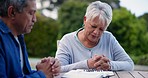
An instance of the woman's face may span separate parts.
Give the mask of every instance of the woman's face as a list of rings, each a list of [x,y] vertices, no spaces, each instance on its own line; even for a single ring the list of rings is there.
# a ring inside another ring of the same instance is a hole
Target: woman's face
[[[85,24],[84,29],[84,34],[85,38],[88,42],[95,43],[95,44],[98,43],[99,40],[103,32],[106,30],[106,26],[107,26],[104,19],[104,21],[103,21],[99,19],[99,16],[97,16],[93,19],[89,20],[86,21],[86,19],[88,18],[84,17],[84,26]]]

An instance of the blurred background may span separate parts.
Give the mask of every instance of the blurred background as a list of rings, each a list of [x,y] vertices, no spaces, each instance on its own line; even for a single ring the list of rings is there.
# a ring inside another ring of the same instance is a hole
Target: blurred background
[[[97,0],[37,0],[37,7],[38,9],[36,14],[37,16],[37,20],[31,33],[25,35],[25,39],[30,59],[31,58],[36,58],[36,59],[45,57],[52,56],[54,57],[57,49],[57,40],[60,40],[64,34],[74,31],[82,27],[84,14],[85,14],[86,7],[87,7],[89,3]],[[113,33],[113,34],[117,39],[122,46],[134,61],[135,65],[144,65],[148,66],[148,9],[146,3],[148,3],[148,0],[99,0],[105,2],[112,6],[113,12],[113,19],[108,29],[107,30]]]

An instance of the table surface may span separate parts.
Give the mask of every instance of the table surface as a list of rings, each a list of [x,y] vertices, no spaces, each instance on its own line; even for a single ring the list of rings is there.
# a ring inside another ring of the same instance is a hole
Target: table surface
[[[115,75],[108,78],[148,78],[148,71],[115,71],[114,73]],[[56,77],[53,78],[61,78],[61,77],[63,73],[62,74]]]
[[[113,76],[109,78],[148,78],[148,71],[120,71],[116,72],[113,72],[116,74]]]

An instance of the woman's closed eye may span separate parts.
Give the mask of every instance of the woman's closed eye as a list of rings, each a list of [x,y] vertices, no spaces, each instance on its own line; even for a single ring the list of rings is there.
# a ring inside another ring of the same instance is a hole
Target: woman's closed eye
[[[92,25],[91,27],[93,28],[97,28],[97,26]]]

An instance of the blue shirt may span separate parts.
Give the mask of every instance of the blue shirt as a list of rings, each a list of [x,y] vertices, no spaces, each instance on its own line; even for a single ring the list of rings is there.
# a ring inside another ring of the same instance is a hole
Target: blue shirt
[[[5,23],[0,19],[0,78],[24,78],[22,77],[29,78],[31,77],[36,78],[45,78],[45,77],[44,73],[40,71],[36,71],[32,70],[31,69],[28,59],[28,56],[25,43],[24,41],[24,37],[23,35],[19,35],[18,38],[19,41],[22,49],[22,52],[24,61],[24,65],[23,70],[21,69],[20,56],[20,50],[19,45],[16,40],[12,34],[11,30],[7,27]]]

